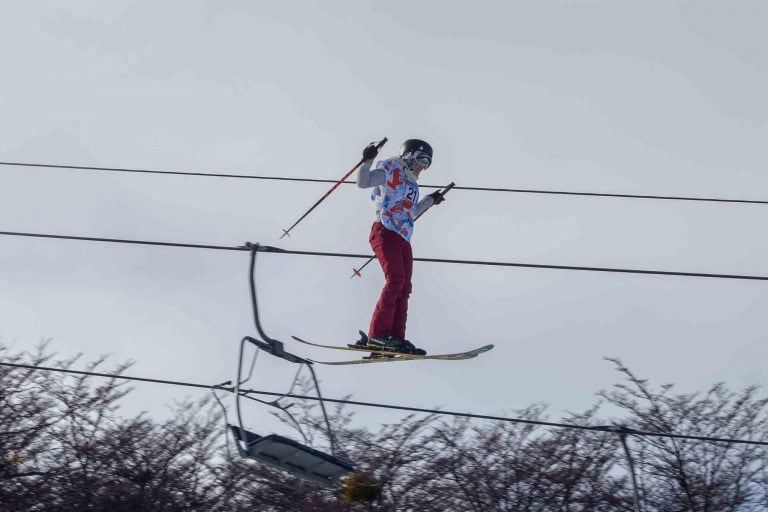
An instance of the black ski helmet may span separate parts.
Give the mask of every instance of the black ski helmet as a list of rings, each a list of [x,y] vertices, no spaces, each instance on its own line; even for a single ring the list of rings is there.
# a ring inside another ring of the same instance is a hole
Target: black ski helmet
[[[422,140],[418,139],[408,139],[402,144],[400,152],[400,156],[403,157],[407,154],[411,153],[415,151],[419,151],[423,152],[428,155],[429,155],[430,159],[433,157],[433,150],[430,144]]]

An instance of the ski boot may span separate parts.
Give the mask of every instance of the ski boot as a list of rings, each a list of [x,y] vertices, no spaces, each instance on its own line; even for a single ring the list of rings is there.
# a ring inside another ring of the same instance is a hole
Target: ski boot
[[[351,348],[360,349],[368,349],[372,348],[371,341],[368,337],[367,334],[362,331],[359,331],[360,339],[353,344],[346,345]]]
[[[359,331],[360,337],[354,344],[347,344],[348,347],[356,349],[362,349],[382,351],[386,350],[385,343],[379,340],[370,338],[363,331]],[[364,356],[364,359],[372,359],[384,357],[394,357],[394,355],[386,355],[374,352],[368,356]]]
[[[426,355],[426,351],[422,349],[415,347],[410,341],[390,335],[377,339],[370,339],[368,346],[373,348],[374,344],[381,346],[377,350],[382,350],[396,354],[417,355],[421,356]],[[379,354],[377,355],[380,357],[383,355]],[[392,357],[387,355],[384,357]],[[378,354],[371,354],[373,356]]]

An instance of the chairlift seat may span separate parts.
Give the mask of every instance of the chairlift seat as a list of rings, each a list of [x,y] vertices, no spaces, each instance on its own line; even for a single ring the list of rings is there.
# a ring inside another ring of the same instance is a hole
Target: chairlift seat
[[[276,469],[282,470],[304,479],[310,480],[323,486],[331,485],[337,483],[339,478],[354,470],[353,464],[328,454],[309,447],[291,439],[275,434],[262,436],[233,425],[229,425],[241,455],[258,461]],[[244,440],[245,448],[241,447]]]

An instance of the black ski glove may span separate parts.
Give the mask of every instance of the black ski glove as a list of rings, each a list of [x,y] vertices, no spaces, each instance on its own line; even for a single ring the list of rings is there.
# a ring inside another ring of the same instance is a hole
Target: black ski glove
[[[438,205],[444,201],[444,196],[439,192],[441,191],[437,190],[432,193],[428,195],[433,198],[434,204],[434,205]]]
[[[376,147],[376,143],[372,141],[363,151],[363,160],[366,161],[373,160],[378,154],[378,150]]]

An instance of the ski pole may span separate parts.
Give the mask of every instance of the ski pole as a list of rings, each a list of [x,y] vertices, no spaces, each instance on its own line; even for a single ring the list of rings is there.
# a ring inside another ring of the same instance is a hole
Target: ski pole
[[[284,238],[297,225],[313,210],[324,200],[357,169],[363,164],[365,160],[361,158],[361,160],[353,167],[339,180],[313,205],[295,222],[287,230],[283,228],[283,235],[281,235],[280,239]],[[388,139],[386,137],[379,142],[375,146],[377,150],[381,149]]]
[[[358,277],[362,277],[360,272],[369,264],[375,259],[375,255],[369,259],[359,268],[353,268],[353,274],[350,278]],[[450,184],[445,187],[441,192],[440,190],[440,195],[443,196],[451,189],[455,186],[455,182],[451,182]],[[414,223],[422,215],[427,211],[423,212],[414,219]]]

